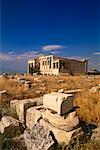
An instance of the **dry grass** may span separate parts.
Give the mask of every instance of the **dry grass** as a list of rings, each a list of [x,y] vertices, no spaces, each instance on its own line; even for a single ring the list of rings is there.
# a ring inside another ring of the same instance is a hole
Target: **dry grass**
[[[100,123],[100,95],[99,91],[98,93],[90,93],[88,89],[84,91],[85,92],[76,97],[74,102],[75,104],[75,105],[79,106],[79,109],[77,109],[77,112],[80,119],[86,122],[91,122]]]
[[[79,145],[79,147],[77,147],[74,149],[72,150],[100,150],[100,141],[92,141],[88,142],[89,143]]]

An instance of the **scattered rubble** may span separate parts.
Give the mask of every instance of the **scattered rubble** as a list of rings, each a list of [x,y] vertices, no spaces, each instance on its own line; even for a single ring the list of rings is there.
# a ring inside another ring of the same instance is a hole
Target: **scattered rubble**
[[[18,77],[16,78],[15,76],[11,76],[8,78],[12,81],[17,82],[20,84],[24,85],[25,86],[25,90],[29,90],[31,87],[31,81],[26,80],[23,78]]]
[[[48,94],[46,94],[42,97],[30,99],[14,100],[10,101],[10,107],[16,110],[18,117],[19,120],[13,118],[13,117],[9,116],[5,116],[1,117],[0,126],[0,147],[2,144],[1,140],[2,141],[5,137],[8,138],[12,138],[18,136],[19,136],[24,133],[24,139],[27,150],[41,150],[41,149],[45,150],[49,150],[54,147],[55,143],[57,142],[60,144],[64,144],[68,145],[70,142],[72,138],[79,136],[82,132],[82,128],[81,128],[79,123],[79,119],[77,115],[76,110],[73,109],[73,95],[76,93],[84,91],[82,90],[84,89],[70,90],[66,91],[63,89],[61,89],[57,92],[52,92]],[[100,129],[99,127],[96,129],[94,129],[91,139],[91,140],[96,139],[100,139],[99,133]],[[17,78],[18,81],[21,81],[22,84],[25,84],[26,88],[27,90],[28,88],[31,83],[30,81],[26,81],[23,79]],[[93,87],[90,91],[95,93],[96,92],[100,90],[100,86],[96,86],[98,87]],[[6,91],[1,91],[0,96],[3,94],[6,94]],[[59,81],[58,79],[59,83],[63,83],[64,81]],[[23,128],[22,124],[26,127],[27,128]],[[36,80],[34,77],[35,81],[38,81],[37,77]],[[40,94],[40,92],[34,91]]]
[[[32,130],[35,124],[36,125],[38,123],[44,127],[44,129],[48,129],[53,132],[55,139],[56,137],[57,142],[61,144],[62,143],[68,144],[72,137],[80,133],[81,132],[81,128],[79,126],[79,120],[77,115],[75,111],[68,113],[66,108],[65,110],[65,114],[64,112],[63,117],[61,113],[58,113],[58,109],[65,108],[69,107],[70,111],[73,107],[70,107],[67,102],[67,107],[65,107],[66,103],[64,103],[64,101],[66,102],[69,95],[60,93],[53,92],[48,95],[49,94],[45,94],[43,100],[43,105],[37,107],[37,106],[27,109],[26,114],[26,124],[27,128],[31,129]],[[60,102],[55,104],[57,111],[53,111],[55,110],[50,108],[50,101],[48,100],[48,96],[51,96],[52,100],[52,104],[51,105],[54,105],[53,102],[55,102],[55,97],[56,95],[58,102],[59,100]],[[63,103],[64,106],[61,105],[62,103],[60,103],[63,98]],[[45,104],[48,103],[48,107],[45,107]],[[51,95],[55,95],[55,96],[53,96]],[[49,107],[49,111],[48,109]]]

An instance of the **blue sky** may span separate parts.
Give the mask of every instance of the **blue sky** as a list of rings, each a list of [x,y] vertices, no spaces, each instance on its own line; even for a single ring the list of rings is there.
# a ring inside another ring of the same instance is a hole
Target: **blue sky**
[[[90,59],[96,58],[98,64],[100,57],[100,0],[0,0],[1,4],[1,22],[0,53],[1,70],[21,71],[25,71],[27,59],[36,56],[41,53],[51,53],[65,57],[72,58],[80,58],[86,57]],[[16,65],[16,68],[13,66]]]

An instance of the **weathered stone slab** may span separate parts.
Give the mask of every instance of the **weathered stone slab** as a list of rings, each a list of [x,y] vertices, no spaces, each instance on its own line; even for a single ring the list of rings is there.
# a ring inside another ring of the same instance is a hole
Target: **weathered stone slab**
[[[64,89],[60,89],[59,91],[58,89],[58,93],[64,93]]]
[[[10,106],[16,110],[18,116],[20,121],[22,122],[20,123],[25,123],[25,111],[29,108],[34,106],[41,105],[43,100],[43,97],[39,97],[41,98],[28,99],[20,100],[13,100],[10,102]]]
[[[13,118],[14,117],[8,116],[3,116],[1,119],[1,123],[6,127],[7,127],[11,125],[18,126],[19,125],[19,121],[18,120]]]
[[[49,94],[45,94],[43,100],[43,104],[45,108],[48,108],[55,111],[56,112],[60,115],[64,115],[64,114],[69,112],[69,111],[73,109],[73,95],[71,94],[66,94],[55,92],[53,92]]]
[[[83,89],[78,89],[74,90],[70,90],[64,91],[64,93],[69,94],[75,94],[83,91]]]
[[[49,130],[48,129],[44,129],[43,125],[42,127],[38,122],[36,125],[35,124],[32,130],[26,130],[24,134],[25,144],[27,148],[27,150],[49,150],[53,148],[55,141],[54,141],[52,136]]]
[[[70,131],[76,128],[76,126],[77,128],[79,124],[79,120],[77,114],[76,116],[76,111],[69,113],[65,118],[63,115],[63,117],[59,115],[56,113],[54,113],[50,110],[46,110],[42,115],[43,119],[48,121],[49,123],[58,128],[66,131]]]
[[[3,134],[4,137],[8,138],[20,135],[22,132],[23,128],[19,121],[18,120],[13,118],[14,117],[8,116],[3,116],[0,123],[0,133]]]
[[[26,126],[30,129],[32,129],[35,124],[37,123],[40,118],[42,118],[42,112],[43,112],[46,110],[42,107],[44,106],[35,106],[37,107],[32,107],[28,109],[27,108],[26,115]]]
[[[36,106],[37,105],[35,101],[27,100],[21,100],[23,101],[19,101],[19,103],[17,103],[17,107],[16,108],[17,114],[19,118],[19,120],[22,122],[20,123],[25,123],[25,111],[29,108],[33,106]]]
[[[43,96],[39,97],[38,97],[31,99],[37,103],[37,106],[43,105]],[[15,99],[15,100],[10,101],[10,107],[16,109],[16,106],[19,101],[22,101],[20,100]],[[28,99],[27,98],[27,100],[28,100]]]
[[[67,132],[57,128],[52,125],[43,119],[42,120],[41,118],[40,123],[45,129],[48,129],[53,132],[54,135],[56,140],[57,140],[57,142],[61,144],[64,143],[67,145],[68,145],[72,137],[79,133],[81,130],[81,128],[78,128],[74,130]]]

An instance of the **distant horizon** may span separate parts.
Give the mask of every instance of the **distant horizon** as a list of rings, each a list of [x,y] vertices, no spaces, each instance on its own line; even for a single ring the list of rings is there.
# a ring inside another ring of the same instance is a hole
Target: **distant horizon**
[[[90,63],[90,68],[96,68],[100,70],[100,12],[100,1],[98,0],[69,0],[29,0],[1,0],[1,25],[0,32],[1,30],[0,43],[0,71],[6,72],[10,72],[14,71],[21,72],[25,71],[27,67],[27,60],[37,56],[41,53],[49,54],[50,53],[63,57],[74,58],[88,58]]]

